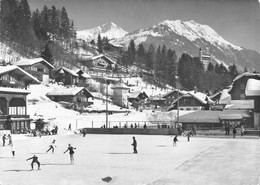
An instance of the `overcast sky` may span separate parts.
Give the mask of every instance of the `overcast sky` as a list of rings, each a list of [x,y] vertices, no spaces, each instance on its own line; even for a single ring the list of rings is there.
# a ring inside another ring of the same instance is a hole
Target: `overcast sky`
[[[28,0],[30,6],[32,10],[37,9],[42,10],[43,6],[46,5],[50,8],[53,5],[60,9],[64,6],[66,9],[70,18],[74,20],[74,24],[77,30],[82,30],[92,28],[109,22],[113,22],[127,31],[130,32],[140,28],[146,28],[165,20],[175,20],[179,19],[184,21],[193,20],[201,24],[206,24],[211,27],[225,39],[236,45],[255,50],[260,51],[260,5],[258,0]]]

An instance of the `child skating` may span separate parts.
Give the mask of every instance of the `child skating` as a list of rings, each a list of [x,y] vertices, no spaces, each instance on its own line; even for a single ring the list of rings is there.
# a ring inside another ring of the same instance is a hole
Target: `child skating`
[[[176,135],[173,140],[173,147],[176,146],[177,140],[178,142],[177,136],[178,135]]]
[[[32,160],[31,165],[32,169],[30,170],[34,170],[33,166],[35,162],[38,166],[38,170],[40,170],[40,161],[39,163],[38,158],[35,154],[33,157],[27,159],[26,161],[33,159]]]
[[[11,148],[12,156],[15,157],[15,148],[13,143],[12,142]]]
[[[54,152],[54,147],[56,147],[55,142],[55,140],[53,140],[50,146],[49,145],[49,149],[45,152],[48,153],[51,149],[52,151],[52,155]]]
[[[74,149],[77,149],[73,147],[72,148],[71,144],[69,144],[67,150],[63,153],[65,154],[68,150],[70,155],[71,164],[74,164],[74,152],[75,154]]]

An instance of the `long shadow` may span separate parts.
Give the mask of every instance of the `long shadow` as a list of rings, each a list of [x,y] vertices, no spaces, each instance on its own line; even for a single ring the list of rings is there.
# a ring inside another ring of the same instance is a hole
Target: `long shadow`
[[[14,157],[0,157],[0,159],[9,159]]]
[[[29,172],[34,170],[27,170],[17,169],[13,169],[11,170],[4,170],[2,171],[9,172]]]
[[[38,152],[40,153],[29,153],[32,154],[47,154],[42,152],[43,153]]]
[[[132,153],[124,153],[117,152],[113,153],[107,153],[110,154],[134,154]]]
[[[171,147],[168,145],[157,145],[157,147]]]
[[[46,166],[45,165],[47,166],[50,165],[72,165],[69,163],[45,163],[40,165]]]

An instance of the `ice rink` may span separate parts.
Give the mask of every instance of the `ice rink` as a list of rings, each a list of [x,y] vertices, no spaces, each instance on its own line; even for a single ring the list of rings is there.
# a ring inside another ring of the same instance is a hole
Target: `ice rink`
[[[167,136],[135,135],[138,144],[137,149],[139,154],[132,154],[133,150],[131,144],[133,135],[87,135],[83,138],[82,135],[68,134],[69,135],[34,137],[30,137],[17,139],[18,136],[14,136],[14,142],[16,150],[16,154],[15,158],[11,157],[11,146],[0,147],[0,185],[84,185],[108,184],[129,185],[164,185],[168,184],[187,185],[260,185],[260,144],[258,139],[243,139],[239,136],[236,138],[214,138],[192,137],[189,143],[187,138],[180,136],[176,147],[173,147],[173,137]],[[41,164],[41,170],[38,171],[35,165],[35,170],[31,171],[30,162],[25,160],[35,154],[38,156]],[[71,166],[68,152],[67,154],[62,153],[66,150],[69,143],[76,148],[75,153],[75,164]],[[50,152],[46,155],[46,151],[54,138],[57,146],[54,155]],[[107,183],[101,180],[106,177],[112,177],[111,181]]]

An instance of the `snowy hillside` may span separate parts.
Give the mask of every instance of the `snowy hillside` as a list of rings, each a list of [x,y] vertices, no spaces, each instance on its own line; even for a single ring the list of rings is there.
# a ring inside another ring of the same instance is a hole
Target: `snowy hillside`
[[[128,47],[130,41],[133,39],[136,45],[143,43],[147,49],[151,44],[156,47],[164,45],[168,48],[174,48],[178,56],[181,56],[184,52],[195,57],[199,57],[199,51],[200,47],[203,51],[209,52],[213,58],[213,62],[221,62],[228,66],[234,64],[238,67],[238,69],[242,70],[246,67],[252,70],[260,70],[259,62],[260,60],[260,55],[258,52],[237,46],[233,44],[226,40],[222,37],[213,29],[210,26],[197,23],[193,20],[189,21],[173,20],[166,20],[155,25],[144,29],[140,29],[127,34],[123,37],[112,41],[113,44],[122,45],[125,47]]]
[[[94,40],[96,41],[98,37],[98,33],[99,35],[100,33],[101,37],[106,37],[109,39],[117,39],[122,37],[126,35],[127,33],[127,32],[115,24],[116,23],[111,22],[111,23],[104,24],[95,28],[85,30],[77,31],[77,38],[80,39],[84,40],[87,42],[91,42],[89,41]]]
[[[0,42],[0,62],[5,61],[7,63],[13,63],[21,59],[23,59],[20,54],[16,52],[12,49],[6,45],[4,43]]]

